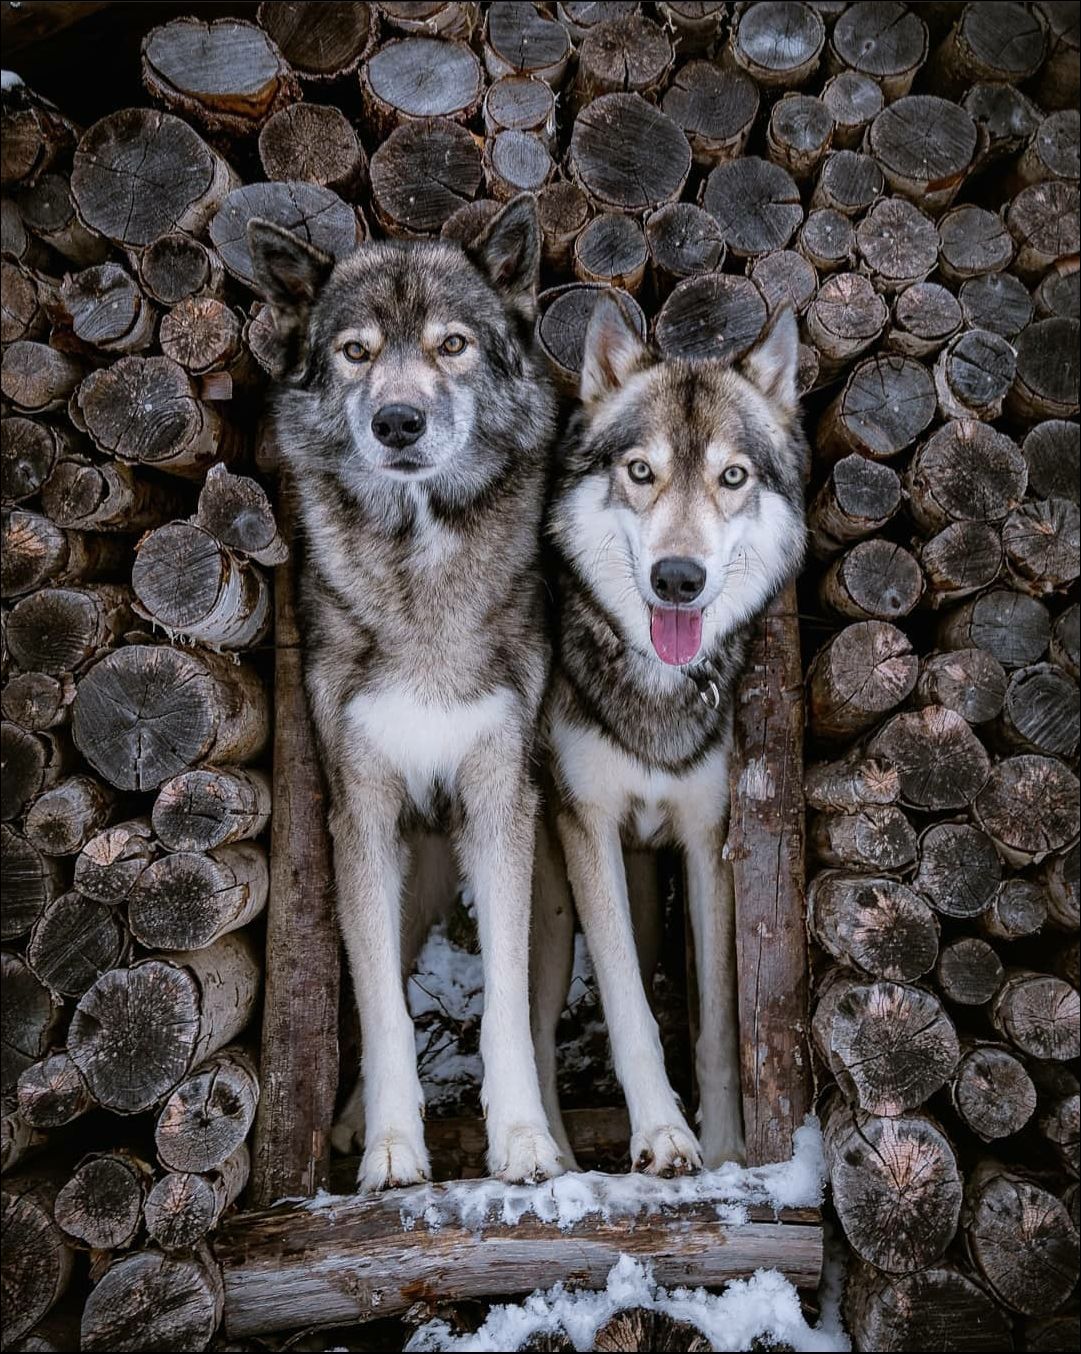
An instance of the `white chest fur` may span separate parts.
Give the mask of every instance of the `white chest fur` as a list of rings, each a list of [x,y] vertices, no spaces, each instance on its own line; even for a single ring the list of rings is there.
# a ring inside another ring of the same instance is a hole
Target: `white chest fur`
[[[379,757],[404,779],[409,797],[422,810],[436,782],[452,783],[464,758],[485,738],[511,729],[516,717],[516,698],[508,688],[501,688],[473,701],[446,703],[429,701],[408,688],[399,687],[355,696],[347,708],[348,725],[358,736],[358,755]]]
[[[700,762],[682,775],[649,768],[610,741],[602,732],[554,720],[549,735],[563,782],[572,800],[624,825],[629,845],[654,845],[685,840],[688,833],[706,832],[724,819],[728,806],[728,769],[729,751],[727,742],[718,745]]]

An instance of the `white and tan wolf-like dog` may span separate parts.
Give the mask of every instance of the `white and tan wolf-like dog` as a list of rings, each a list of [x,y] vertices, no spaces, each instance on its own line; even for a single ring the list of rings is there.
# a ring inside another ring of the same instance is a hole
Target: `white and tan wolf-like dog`
[[[559,618],[554,675],[545,710],[559,842],[600,989],[618,1077],[626,1094],[631,1126],[631,1159],[637,1169],[668,1176],[743,1158],[731,873],[722,856],[726,832],[733,690],[743,664],[748,627],[798,569],[804,550],[803,468],[806,449],[797,417],[797,324],[786,309],[742,362],[656,360],[642,344],[613,300],[599,302],[588,329],[581,385],[582,405],[562,455],[548,521],[559,560]],[[668,843],[683,848],[701,1008],[695,1063],[700,1102],[700,1139],[691,1131],[666,1075],[661,1044],[639,967],[657,933],[657,899],[637,854]],[[562,871],[552,850],[538,856],[538,888],[553,901],[537,912],[549,934],[536,943],[535,1037],[546,1106],[566,1152],[556,1101],[554,1032],[569,977],[569,925],[559,899]]]

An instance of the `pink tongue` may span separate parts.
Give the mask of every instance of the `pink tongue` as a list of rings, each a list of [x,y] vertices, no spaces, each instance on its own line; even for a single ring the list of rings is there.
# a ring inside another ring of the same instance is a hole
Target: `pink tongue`
[[[682,665],[693,661],[701,646],[702,634],[702,612],[693,609],[674,607],[652,607],[651,612],[651,639],[656,652],[665,663],[672,665]]]

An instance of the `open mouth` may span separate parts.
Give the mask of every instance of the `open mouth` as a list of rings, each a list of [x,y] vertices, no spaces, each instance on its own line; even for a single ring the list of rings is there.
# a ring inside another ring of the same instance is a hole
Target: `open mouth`
[[[650,606],[650,627],[651,641],[658,656],[666,664],[678,666],[690,663],[698,654],[702,641],[702,611],[696,608],[672,606]]]

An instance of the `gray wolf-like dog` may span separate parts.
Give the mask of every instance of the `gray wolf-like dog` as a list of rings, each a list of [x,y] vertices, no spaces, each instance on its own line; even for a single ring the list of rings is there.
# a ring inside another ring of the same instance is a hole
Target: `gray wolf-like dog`
[[[276,397],[276,431],[295,481],[307,555],[302,594],[307,633],[306,686],[329,785],[339,918],[360,1012],[363,1078],[335,1129],[336,1145],[363,1138],[358,1188],[370,1190],[415,1183],[430,1173],[422,1122],[423,1100],[403,979],[434,916],[453,902],[459,872],[473,889],[486,989],[480,1040],[490,1171],[508,1181],[540,1180],[564,1169],[542,1105],[530,1031],[528,949],[537,793],[531,762],[550,658],[538,554],[555,406],[531,337],[541,242],[534,201],[521,197],[508,205],[469,251],[447,243],[370,243],[336,264],[289,233],[253,221],[248,235],[257,277],[274,310],[289,372]]]
[[[748,627],[799,568],[804,548],[803,469],[806,447],[797,419],[797,328],[790,310],[781,311],[764,337],[740,363],[657,361],[640,341],[613,300],[599,301],[588,328],[581,382],[581,405],[557,474],[548,526],[560,563],[558,639],[554,674],[545,712],[559,840],[567,867],[538,858],[542,887],[554,891],[568,878],[597,976],[617,1073],[626,1096],[631,1126],[631,1158],[637,1169],[666,1176],[745,1157],[740,1094],[734,940],[735,911],[730,868],[724,860],[734,685],[743,666]],[[640,973],[655,964],[658,903],[651,861],[643,870],[642,851],[666,844],[682,847],[697,969],[700,1015],[695,1064],[700,1106],[700,1141],[689,1127],[665,1071],[661,1043]],[[539,983],[534,1022],[546,1104],[554,1103],[554,1033],[569,974],[569,936],[542,947],[549,971]],[[546,909],[549,928],[560,908]]]

